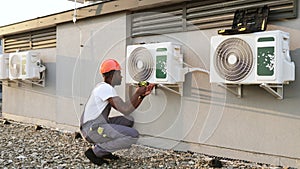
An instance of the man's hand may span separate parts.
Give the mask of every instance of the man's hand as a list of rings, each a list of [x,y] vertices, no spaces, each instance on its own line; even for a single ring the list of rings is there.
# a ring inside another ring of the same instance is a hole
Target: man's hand
[[[148,84],[150,85],[138,87],[136,90],[136,93],[140,96],[144,97],[150,94],[155,86],[157,85],[154,84]]]
[[[140,86],[142,87],[138,87],[136,90],[136,94],[139,96],[143,96],[146,92],[147,91],[147,87],[145,86]]]
[[[146,88],[146,91],[144,95],[145,96],[149,95],[152,91],[153,89],[156,85],[157,84],[151,84],[153,83],[149,84]]]

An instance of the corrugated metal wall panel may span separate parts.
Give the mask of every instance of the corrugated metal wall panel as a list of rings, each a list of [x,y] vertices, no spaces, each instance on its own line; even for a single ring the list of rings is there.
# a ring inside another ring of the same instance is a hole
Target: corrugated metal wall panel
[[[154,12],[148,11],[133,14],[132,21],[132,35],[134,36],[138,36],[152,34],[161,34],[165,33],[183,31],[183,17],[182,19],[183,14],[183,10],[182,6],[172,6],[174,7],[156,9]]]
[[[257,7],[268,5],[270,8],[270,13],[269,18],[271,22],[275,20],[293,18],[297,17],[297,0],[211,0],[209,1],[191,1],[174,6],[173,9],[170,7],[166,10],[163,8],[159,8],[153,9],[149,11],[138,11],[133,14],[132,21],[132,37],[141,36],[153,34],[160,34],[194,30],[201,29],[205,29],[227,27],[231,26],[234,15],[234,12],[238,9]]]
[[[270,14],[269,21],[276,20],[286,18],[292,18],[296,17],[295,0],[267,0],[263,1],[259,0],[251,0],[243,1],[239,0],[237,1],[232,1],[221,3],[218,5],[210,5],[197,7],[193,7],[196,5],[191,5],[192,7],[187,6],[187,21],[192,28],[188,28],[188,30],[194,30],[195,28],[204,29],[231,26],[234,15],[234,12],[238,9],[250,8],[262,6],[267,5],[270,7]],[[204,19],[208,17],[211,18],[210,20]],[[221,20],[221,23],[215,24]]]
[[[270,15],[269,19],[272,20],[285,19],[292,18],[296,18],[297,16],[297,0],[288,0],[286,1],[280,1],[276,3],[271,4],[270,7],[271,7],[270,11]]]
[[[3,50],[5,53],[9,53],[19,51],[24,51],[34,49],[49,48],[56,47],[56,27],[52,27],[54,28],[51,28],[40,30],[29,32],[19,34],[15,35],[5,36],[3,39]]]

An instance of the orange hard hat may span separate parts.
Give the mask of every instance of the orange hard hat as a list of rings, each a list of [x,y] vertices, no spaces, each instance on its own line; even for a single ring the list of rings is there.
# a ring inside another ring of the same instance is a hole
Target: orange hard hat
[[[115,60],[113,59],[106,59],[108,60],[104,60],[101,65],[100,69],[100,73],[106,73],[113,70],[121,70],[120,64]]]

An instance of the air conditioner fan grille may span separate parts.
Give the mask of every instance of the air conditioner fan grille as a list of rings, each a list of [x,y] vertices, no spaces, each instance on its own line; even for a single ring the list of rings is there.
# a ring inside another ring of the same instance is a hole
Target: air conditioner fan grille
[[[214,65],[217,72],[222,78],[228,81],[238,81],[242,80],[248,76],[251,71],[253,67],[253,56],[251,48],[244,40],[237,38],[231,38],[224,40],[217,48],[214,57]]]
[[[153,73],[154,67],[154,63],[153,58],[150,52],[147,48],[143,47],[139,47],[135,49],[134,49],[130,55],[128,59],[128,71],[132,79],[138,82],[141,81],[146,81],[150,78]]]
[[[9,69],[11,75],[14,77],[19,77],[21,69],[21,60],[19,56],[17,55],[13,55],[11,58],[9,67],[10,71]]]

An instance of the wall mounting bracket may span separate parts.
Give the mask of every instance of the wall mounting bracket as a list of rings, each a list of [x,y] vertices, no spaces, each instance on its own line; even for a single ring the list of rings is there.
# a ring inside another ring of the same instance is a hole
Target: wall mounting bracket
[[[154,93],[155,94],[156,94],[156,90],[157,88],[161,88],[171,92],[177,94],[181,96],[183,96],[183,83],[179,83],[177,84],[157,84],[155,88],[153,89]],[[132,86],[137,86],[137,84],[129,84]]]
[[[45,87],[45,70],[46,70],[45,66],[42,65],[41,67],[40,76],[41,78],[40,79],[24,80],[22,81],[29,83],[42,87]]]
[[[0,80],[2,81],[2,85],[4,85],[10,87],[13,85],[11,84],[15,84],[19,87],[22,87],[22,82],[18,79],[12,79],[14,80],[6,79],[2,79],[4,80]]]
[[[260,84],[260,87],[264,89],[278,99],[283,99],[283,84],[273,84],[275,85],[270,84],[262,83],[264,84]]]
[[[219,86],[225,89],[231,93],[235,95],[239,98],[243,97],[242,96],[242,85],[240,84],[225,84],[222,83],[218,84]]]
[[[45,87],[45,71],[40,72],[41,74],[41,78],[39,79],[15,79],[11,80],[9,79],[5,79],[1,80],[3,85],[10,86],[12,86],[13,83],[17,84],[18,87],[20,87],[24,85],[27,85],[28,87],[32,87],[32,85],[36,85],[41,87]]]
[[[179,95],[182,96],[183,96],[183,84],[181,83],[179,83],[175,85],[171,85],[157,84],[158,89],[159,88],[162,88],[174,93]]]

